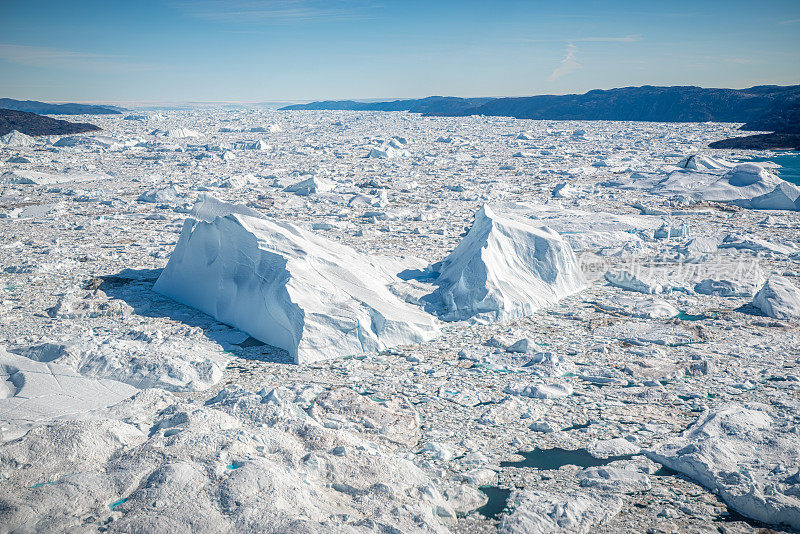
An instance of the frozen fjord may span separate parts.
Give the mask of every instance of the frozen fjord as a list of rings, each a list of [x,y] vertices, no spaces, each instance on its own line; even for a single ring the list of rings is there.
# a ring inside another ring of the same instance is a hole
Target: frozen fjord
[[[105,409],[99,397],[91,411],[51,412],[23,436],[7,411],[1,415],[0,476],[4,482],[2,524],[30,530],[102,527],[114,531],[282,529],[376,531],[392,526],[402,531],[552,531],[558,524],[595,532],[662,530],[753,532],[753,526],[727,513],[727,506],[755,520],[792,525],[800,502],[797,447],[800,342],[790,287],[798,287],[800,225],[793,188],[758,170],[728,164],[752,155],[703,149],[707,142],[730,136],[733,125],[526,121],[500,118],[429,118],[403,113],[204,111],[99,118],[103,134],[39,139],[0,147],[0,205],[2,212],[0,342],[13,357],[66,367],[92,383],[115,384],[106,395],[137,392],[133,398]],[[420,344],[291,366],[292,356],[153,291],[198,196],[208,192],[373,259],[395,257],[385,269],[404,276],[388,285],[391,297],[417,310],[436,289],[436,266],[461,244],[483,205],[522,205],[515,215],[553,230],[570,246],[587,286],[533,312],[490,321],[442,322],[440,336]],[[608,466],[547,469],[510,465],[520,452],[556,447],[610,457]],[[475,513],[485,502],[482,486],[517,489],[495,520]],[[8,371],[2,395],[11,403],[20,389]],[[681,160],[702,151],[709,159]],[[661,463],[685,476],[666,475]]]

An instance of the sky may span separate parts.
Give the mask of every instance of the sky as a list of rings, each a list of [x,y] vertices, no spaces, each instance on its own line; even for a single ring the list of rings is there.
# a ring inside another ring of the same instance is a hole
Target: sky
[[[579,93],[593,89],[643,85],[689,85],[740,88],[763,84],[800,84],[800,1],[676,0],[670,2],[566,0],[554,1],[392,0],[71,0],[0,0],[0,97],[54,101],[101,102],[300,102],[309,100],[414,98],[435,95],[460,96],[514,96]]]

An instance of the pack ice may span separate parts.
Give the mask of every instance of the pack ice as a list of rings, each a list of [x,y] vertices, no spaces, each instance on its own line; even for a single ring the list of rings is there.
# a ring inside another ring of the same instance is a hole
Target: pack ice
[[[503,207],[486,205],[476,213],[474,224],[465,238],[450,255],[433,267],[440,272],[437,282],[438,288],[426,299],[443,320],[454,321],[471,319],[476,322],[500,321],[528,315],[543,307],[554,304],[560,299],[581,290],[586,284],[573,251],[569,244],[555,231],[546,227],[539,228],[525,220],[509,215],[497,213]]]
[[[177,245],[167,265],[154,286],[155,291],[206,313],[249,334],[260,341],[286,350],[297,364],[359,353],[377,351],[397,345],[414,344],[432,339],[438,332],[435,319],[401,300],[388,287],[401,281],[374,260],[350,248],[318,236],[287,222],[271,220],[246,207],[227,204],[207,196],[202,196],[184,225]]]

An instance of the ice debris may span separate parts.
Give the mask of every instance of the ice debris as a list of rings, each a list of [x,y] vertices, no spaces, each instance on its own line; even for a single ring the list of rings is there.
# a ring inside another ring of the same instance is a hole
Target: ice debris
[[[623,502],[620,497],[591,491],[575,491],[564,493],[556,493],[534,490],[515,490],[509,497],[509,503],[513,507],[511,513],[503,515],[497,530],[501,534],[535,534],[568,533],[586,534],[592,531],[593,527],[599,526],[612,518],[621,510]]]

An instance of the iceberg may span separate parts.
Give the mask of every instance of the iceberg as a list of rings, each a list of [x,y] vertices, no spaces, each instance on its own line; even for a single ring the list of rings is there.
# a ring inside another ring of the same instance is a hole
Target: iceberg
[[[558,233],[547,227],[536,227],[528,221],[498,214],[492,206],[486,205],[476,214],[474,224],[465,238],[450,255],[432,268],[440,273],[436,283],[438,287],[427,299],[430,306],[443,320],[454,321],[471,319],[478,322],[507,320],[531,314],[540,308],[554,304],[561,298],[576,293],[585,287],[586,282],[572,248]]]
[[[33,138],[16,130],[12,130],[7,134],[0,136],[0,145],[7,147],[24,147],[33,145],[35,142]]]
[[[15,169],[4,173],[0,176],[0,185],[49,185],[73,182],[83,182],[107,180],[112,177],[107,174],[96,174],[77,171],[71,171],[61,174],[49,173],[36,171]]]
[[[721,159],[717,159],[701,154],[693,154],[682,159],[678,164],[679,167],[692,170],[707,170],[728,169],[734,166],[734,164]]]
[[[333,190],[335,186],[334,182],[323,177],[314,176],[290,185],[284,188],[284,191],[294,193],[300,196],[308,196],[315,193],[324,192],[329,192]]]
[[[405,148],[407,144],[403,138],[392,138],[389,142],[384,142],[379,146],[371,149],[367,157],[368,158],[388,159],[398,157],[406,157],[410,156],[410,152]]]
[[[772,276],[765,282],[763,286],[756,294],[753,299],[752,304],[766,315],[773,318],[792,321],[800,321],[800,288],[791,283],[788,279],[778,276]]]
[[[234,143],[233,147],[238,150],[257,150],[261,151],[265,150],[269,150],[271,146],[261,139],[258,139],[254,141],[239,141]]]
[[[115,150],[126,147],[134,146],[139,140],[126,139],[122,139],[106,135],[72,135],[62,137],[53,143],[53,147],[74,147],[101,148]]]
[[[203,135],[196,131],[186,128],[181,127],[173,129],[165,130],[158,129],[151,132],[151,135],[158,137],[173,138],[177,139],[180,138],[197,138]]]
[[[785,181],[761,165],[750,163],[741,163],[729,169],[723,167],[718,169],[705,168],[694,170],[690,167],[678,169],[663,177],[659,174],[649,175],[634,173],[627,178],[609,180],[604,184],[625,189],[643,189],[653,194],[667,197],[683,195],[697,201],[728,203],[744,208],[753,209],[788,210],[800,210],[800,188],[793,184]]]
[[[177,245],[166,267],[156,282],[154,290],[172,299],[200,310],[268,344],[286,350],[296,363],[306,363],[360,353],[378,351],[397,345],[414,344],[432,339],[438,334],[438,327],[434,318],[398,298],[392,290],[401,280],[375,260],[348,247],[313,234],[293,224],[269,219],[249,208],[225,203],[206,195],[200,198],[190,217],[185,222]]]

